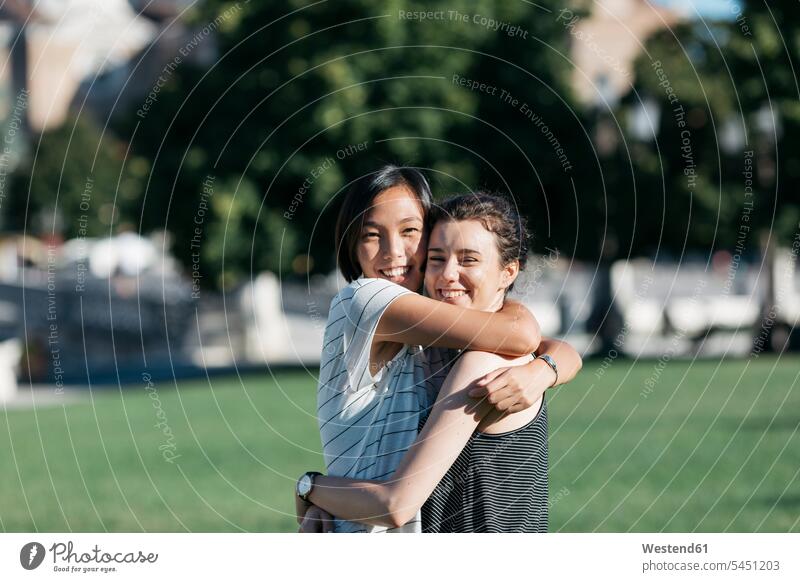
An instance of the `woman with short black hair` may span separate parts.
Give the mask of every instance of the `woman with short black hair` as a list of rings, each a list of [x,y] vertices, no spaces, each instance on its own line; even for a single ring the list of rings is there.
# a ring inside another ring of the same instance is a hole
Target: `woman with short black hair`
[[[416,436],[420,419],[426,414],[453,361],[453,353],[433,347],[477,350],[515,357],[528,356],[539,344],[539,330],[534,318],[520,305],[509,300],[499,309],[484,311],[462,307],[451,301],[437,301],[414,292],[421,289],[426,253],[429,190],[423,176],[414,170],[389,167],[357,181],[344,203],[337,231],[337,252],[342,270],[350,282],[333,300],[325,334],[318,392],[318,416],[328,474],[363,480],[383,479],[393,474]],[[485,387],[505,410],[523,410],[536,402],[529,395],[540,395],[544,369],[537,363],[503,369]],[[336,521],[335,531],[421,531],[419,515],[399,523],[382,521]],[[298,484],[298,496],[307,497],[303,489],[314,482],[315,474],[305,474]],[[527,391],[530,384],[538,386],[538,390]]]

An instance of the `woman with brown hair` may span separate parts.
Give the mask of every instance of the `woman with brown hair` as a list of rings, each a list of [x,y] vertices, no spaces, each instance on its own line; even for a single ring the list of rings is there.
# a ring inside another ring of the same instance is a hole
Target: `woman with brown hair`
[[[523,346],[514,345],[519,311],[511,322],[501,317],[517,307],[504,299],[525,262],[527,248],[524,224],[506,199],[485,194],[471,194],[449,199],[437,213],[427,250],[425,290],[429,298],[404,302],[405,293],[386,287],[400,309],[384,308],[373,323],[373,339],[399,340],[406,344],[418,344],[470,349],[455,360],[442,350],[426,349],[428,367],[412,364],[404,390],[388,386],[378,390],[389,400],[402,393],[410,396],[403,410],[391,411],[378,422],[364,422],[374,438],[357,439],[350,448],[360,452],[351,459],[364,473],[381,463],[382,472],[365,475],[350,471],[338,477],[307,473],[298,482],[299,515],[309,502],[352,524],[394,528],[419,531],[419,509],[423,507],[421,528],[427,531],[545,531],[547,527],[547,418],[542,394],[548,386],[569,381],[581,366],[580,357],[569,345],[549,339],[536,348],[541,358],[533,358]],[[423,404],[439,394],[421,433],[409,448],[391,445],[382,453],[379,449],[388,435],[416,436],[408,421],[422,420],[429,409]],[[391,370],[394,360],[373,345],[369,355],[370,369]],[[405,276],[413,269],[376,263],[375,270],[386,276]],[[348,409],[357,405],[358,399],[343,407],[335,407],[346,433],[354,427]],[[368,245],[371,230],[387,224],[389,216],[365,221],[364,244]],[[347,376],[354,369],[352,355],[347,353],[341,374]],[[333,474],[324,429],[327,421],[320,419],[329,473]],[[417,368],[430,383],[424,391],[414,377]],[[359,264],[368,263],[369,253],[358,248]],[[489,397],[478,402],[471,396],[488,393]],[[403,212],[392,212],[394,219],[403,220]],[[436,311],[430,300],[445,308]],[[520,395],[537,397],[532,403]],[[447,335],[455,326],[459,333]]]

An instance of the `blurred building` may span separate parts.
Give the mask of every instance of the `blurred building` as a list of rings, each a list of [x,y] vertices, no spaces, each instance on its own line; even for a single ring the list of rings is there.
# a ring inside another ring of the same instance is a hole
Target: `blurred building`
[[[124,0],[40,0],[34,3],[22,0],[4,4],[1,12],[6,54],[12,55],[12,76],[16,79],[15,94],[24,89],[28,93],[27,120],[32,131],[40,131],[59,125],[63,122],[81,84],[85,79],[99,77],[118,68],[144,48],[155,38],[158,27],[138,17],[132,7]]]
[[[7,119],[16,96],[23,92],[27,94],[26,121],[32,131],[41,131],[62,125],[70,108],[93,111],[100,119],[147,94],[165,63],[169,62],[194,33],[185,21],[191,7],[197,4],[188,0],[152,0],[147,2],[130,0],[8,0],[0,5],[0,56],[6,64],[0,72],[0,119]],[[213,58],[213,41],[205,43],[184,60],[206,62]]]
[[[616,103],[633,85],[633,63],[642,51],[646,40],[659,30],[673,26],[683,18],[681,12],[643,0],[597,0],[585,4],[590,12],[588,16],[580,17],[567,10],[559,13],[559,20],[567,29],[571,38],[571,57],[575,65],[573,73],[573,85],[577,98],[586,105],[596,104],[602,108]]]
[[[194,305],[191,285],[172,256],[164,250],[168,246],[161,233],[145,238],[131,232],[107,238],[73,239],[58,247],[44,244],[33,237],[9,236],[0,241],[0,340],[19,340],[22,346],[21,377],[27,381],[52,383],[58,386],[66,383],[107,382],[117,378],[130,380],[146,369],[154,374],[159,370],[182,369],[190,359],[185,347]]]

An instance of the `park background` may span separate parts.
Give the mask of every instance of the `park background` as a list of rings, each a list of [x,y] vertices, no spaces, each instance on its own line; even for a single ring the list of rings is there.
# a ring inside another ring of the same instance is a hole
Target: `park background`
[[[538,316],[545,333],[571,341],[586,358],[580,377],[550,395],[551,531],[800,531],[800,336],[795,329],[800,315],[800,151],[791,147],[800,127],[800,7],[796,2],[611,0],[563,2],[418,1],[8,0],[0,8],[0,370],[0,530],[5,531],[293,531],[292,489],[299,473],[323,467],[315,413],[317,367],[327,307],[342,281],[335,273],[333,227],[342,195],[350,180],[389,161],[423,168],[437,197],[481,187],[510,194],[534,231],[532,262],[516,293]]]

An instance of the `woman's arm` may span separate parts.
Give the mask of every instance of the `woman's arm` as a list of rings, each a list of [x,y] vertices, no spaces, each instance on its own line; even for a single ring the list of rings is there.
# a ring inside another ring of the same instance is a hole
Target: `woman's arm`
[[[390,479],[386,481],[359,480],[328,476],[317,476],[309,499],[313,504],[340,518],[375,525],[399,527],[411,520],[456,459],[483,417],[494,409],[489,403],[476,401],[467,395],[474,382],[502,363],[508,365],[509,361],[494,354],[482,352],[469,352],[462,355],[453,367],[444,383],[426,424]],[[510,363],[523,364],[525,359]]]
[[[558,371],[557,379],[553,370],[542,360],[538,358],[525,365],[499,368],[478,381],[469,396],[489,402],[500,412],[510,414],[526,409],[539,401],[547,389],[570,382],[582,368],[582,358],[570,344],[556,339],[543,338],[536,352],[536,356],[549,355],[555,361]]]
[[[558,371],[558,376],[557,380],[552,387],[570,382],[575,377],[582,367],[582,358],[575,348],[568,343],[561,340],[550,338],[543,338],[535,352],[536,356],[548,355],[554,359],[557,365]]]
[[[539,325],[533,315],[520,302],[506,301],[502,309],[496,312],[486,312],[465,308],[434,300],[418,294],[409,293],[398,298],[389,305],[381,316],[373,341],[476,350],[515,356],[523,356],[531,353],[538,348],[541,338]]]

